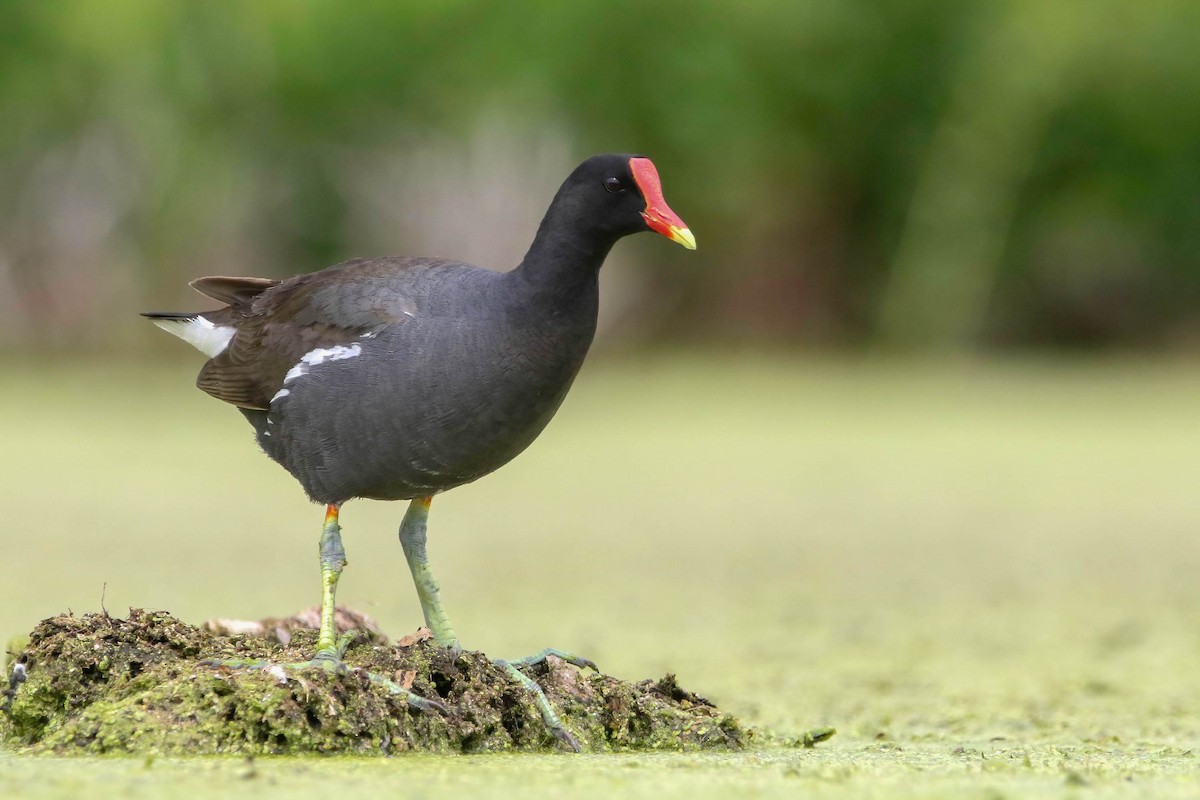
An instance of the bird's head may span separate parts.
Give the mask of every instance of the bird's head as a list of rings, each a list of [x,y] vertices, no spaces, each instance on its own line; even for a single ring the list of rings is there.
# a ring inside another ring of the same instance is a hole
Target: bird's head
[[[673,212],[664,199],[658,171],[650,159],[639,155],[621,154],[606,154],[591,157],[578,166],[560,190],[556,203],[565,205],[569,215],[586,219],[589,226],[615,238],[647,230],[652,230],[691,250],[697,249],[695,238],[681,218]]]

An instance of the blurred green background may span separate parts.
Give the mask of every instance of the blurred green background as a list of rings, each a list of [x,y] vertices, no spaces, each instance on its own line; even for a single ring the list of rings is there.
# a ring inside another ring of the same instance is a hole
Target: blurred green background
[[[1190,0],[953,3],[948,0],[499,3],[104,1],[0,3],[0,482],[7,490],[0,633],[12,634],[57,611],[164,607],[190,620],[287,614],[316,601],[318,517],[289,476],[258,453],[239,415],[191,387],[202,357],[139,319],[136,311],[207,308],[185,282],[203,274],[289,276],[362,255],[427,253],[506,269],[519,261],[554,190],[577,161],[597,151],[639,151],[655,158],[669,202],[698,236],[696,254],[644,235],[619,244],[605,269],[598,352],[547,433],[509,467],[434,503],[429,546],[449,610],[467,645],[509,657],[549,645],[579,650],[622,678],[678,671],[683,683],[782,737],[829,723],[841,732],[822,748],[722,762],[728,784],[692,761],[655,762],[651,796],[695,796],[802,785],[824,797],[847,785],[860,796],[924,796],[1055,795],[1065,781],[1155,788],[1159,797],[1195,792],[1200,655],[1198,372],[1200,326],[1200,4]],[[339,595],[402,635],[420,619],[396,538],[401,506],[356,501],[343,513],[349,562]],[[591,764],[598,796],[637,796],[614,763]],[[521,761],[492,793],[502,797],[531,780]],[[36,766],[24,788],[55,797],[50,772]],[[428,786],[444,785],[458,768],[436,767]]]
[[[331,0],[181,3],[109,1],[4,3],[0,13],[0,346],[21,348],[142,347],[145,333],[129,310],[195,304],[183,283],[198,274],[291,275],[363,254],[440,254],[505,268],[518,262],[555,187],[575,163],[593,152],[633,150],[655,157],[671,204],[697,232],[701,249],[681,265],[644,241],[621,247],[606,277],[606,342],[796,343],[814,346],[1192,348],[1200,333],[1200,6],[1190,0],[965,3],[946,0],[679,2],[363,2],[351,6]]]

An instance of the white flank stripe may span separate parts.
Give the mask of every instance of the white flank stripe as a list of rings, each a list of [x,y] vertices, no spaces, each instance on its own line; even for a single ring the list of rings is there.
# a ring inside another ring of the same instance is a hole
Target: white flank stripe
[[[218,326],[201,315],[188,319],[152,319],[155,325],[187,342],[210,358],[215,357],[225,350],[236,332],[235,328],[228,326]]]
[[[289,395],[291,391],[285,388],[279,390],[271,399],[270,403],[272,404],[276,401]],[[269,417],[267,422],[270,423]]]
[[[285,386],[294,380],[308,373],[309,368],[320,364],[326,361],[336,361],[356,357],[362,353],[362,347],[357,343],[347,346],[340,345],[329,348],[317,348],[304,355],[298,364],[291,368],[285,376],[284,381]]]

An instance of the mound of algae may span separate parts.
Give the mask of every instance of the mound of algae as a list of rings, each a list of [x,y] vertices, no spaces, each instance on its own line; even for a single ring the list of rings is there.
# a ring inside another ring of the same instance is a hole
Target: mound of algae
[[[280,665],[308,659],[315,650],[316,632],[303,625],[266,621],[249,633],[229,633],[230,625],[191,626],[164,612],[132,610],[125,620],[104,614],[62,615],[41,621],[7,670],[25,674],[24,683],[12,682],[7,712],[0,712],[0,742],[7,747],[57,753],[194,754],[253,754],[536,751],[562,748],[542,722],[532,696],[481,653],[465,651],[456,655],[419,634],[391,644],[378,630],[365,629],[345,653],[350,672],[338,676],[321,670],[237,670],[205,663],[210,660],[261,659]],[[575,668],[551,656],[544,665],[526,668],[585,751],[653,749],[684,750],[737,748],[750,735],[734,718],[677,685],[673,676],[633,683]],[[446,715],[410,709],[404,699],[369,679],[368,672],[386,676],[427,698],[439,700],[449,709]]]

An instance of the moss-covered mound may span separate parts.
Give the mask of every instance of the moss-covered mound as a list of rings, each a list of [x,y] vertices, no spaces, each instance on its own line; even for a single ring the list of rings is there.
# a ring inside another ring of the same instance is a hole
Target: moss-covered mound
[[[321,670],[238,670],[203,663],[213,659],[264,659],[277,664],[306,660],[315,649],[315,631],[274,620],[264,626],[267,636],[226,633],[228,626],[193,627],[165,613],[133,610],[126,620],[100,614],[58,616],[39,623],[18,658],[26,677],[7,700],[7,713],[0,712],[0,743],[53,752],[206,754],[365,753],[536,750],[562,747],[544,726],[532,697],[480,652],[453,654],[418,635],[392,645],[376,631],[359,637],[345,655],[351,672],[337,676]],[[673,676],[634,683],[579,670],[551,657],[545,665],[526,669],[586,751],[617,749],[689,749],[738,747],[747,735],[735,719],[676,685]],[[411,710],[404,699],[369,679],[368,672],[388,678],[448,707],[447,715]]]

